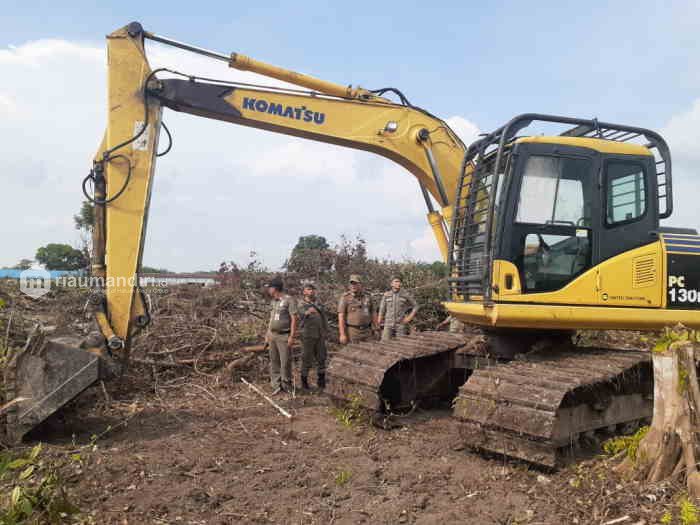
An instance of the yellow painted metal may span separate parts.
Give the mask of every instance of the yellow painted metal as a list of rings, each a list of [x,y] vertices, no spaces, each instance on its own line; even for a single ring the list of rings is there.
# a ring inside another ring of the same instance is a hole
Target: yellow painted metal
[[[514,264],[508,261],[500,260],[493,261],[493,277],[492,282],[494,287],[493,296],[496,300],[509,296],[520,295],[522,292],[522,288],[518,269]]]
[[[603,153],[614,154],[652,156],[653,154],[648,148],[639,145],[602,139],[578,137],[556,136],[529,136],[517,139],[515,143],[532,143],[555,144],[568,145],[587,148]]]
[[[442,208],[442,214],[444,218],[445,224],[446,224],[448,228],[448,230],[451,225],[454,212],[454,207],[453,205],[449,205]]]
[[[493,265],[493,282],[496,287],[492,293],[493,305],[485,305],[479,301],[463,303],[450,302],[444,304],[450,313],[463,321],[488,326],[553,329],[583,328],[602,329],[656,329],[668,324],[682,322],[700,326],[700,316],[696,311],[664,310],[666,282],[664,263],[665,259],[662,243],[658,241],[618,255],[585,272],[560,290],[540,293],[522,293],[519,273],[515,265],[508,261],[496,260]],[[645,263],[644,274],[640,274],[637,266],[641,260]],[[510,273],[513,284],[509,290],[506,284],[506,277]],[[649,261],[654,269],[649,273]]]
[[[107,199],[114,197],[126,183],[131,162],[131,177],[122,195],[106,206],[106,232],[106,298],[110,324],[115,334],[125,340],[128,344],[132,319],[143,309],[134,300],[137,274],[140,264],[150,197],[151,185],[160,125],[161,107],[156,101],[150,100],[148,107],[148,125],[141,138],[112,152],[113,160],[106,165]],[[107,36],[108,50],[108,105],[107,148],[112,148],[130,139],[143,128],[145,118],[142,88],[146,79],[151,72],[140,39],[131,38],[124,28]]]
[[[101,331],[105,338],[108,340],[112,339],[116,335],[113,330],[109,321],[106,314],[102,311],[98,311],[95,315],[96,320]]]
[[[232,53],[229,65],[230,67],[245,71],[249,71],[280,80],[299,86],[304,87],[329,95],[344,98],[361,98],[367,100],[372,100],[390,102],[386,99],[375,95],[369,91],[361,88],[354,88],[323,80],[307,75],[269,64],[239,53]]]
[[[442,216],[438,211],[434,211],[427,214],[427,218],[437,242],[444,262],[447,262],[448,254],[448,241]]]
[[[688,310],[652,308],[584,306],[580,305],[553,305],[498,303],[487,305],[475,302],[459,303],[448,302],[444,304],[450,313],[462,321],[480,325],[506,328],[537,329],[606,329],[655,330],[680,322],[691,328],[700,328],[700,317],[697,310]]]
[[[515,274],[516,282],[520,285],[517,268],[511,263],[506,261],[494,261],[493,283],[498,283],[498,292],[494,291],[493,299],[499,301],[547,304],[576,304],[614,306],[661,307],[664,296],[665,285],[663,277],[663,269],[662,244],[657,241],[610,258],[597,266],[588,270],[561,289],[553,292],[529,293],[504,293],[506,273]],[[635,264],[641,258],[652,260],[655,277],[652,283],[644,283],[643,287],[635,286]]]
[[[461,163],[465,152],[463,143],[441,121],[414,109],[402,105],[282,93],[240,88],[233,91],[223,99],[243,114],[243,118],[233,121],[237,124],[371,152],[385,157],[403,166],[422,182],[437,202],[444,206],[449,203],[443,202],[437,187],[423,147],[414,138],[420,129],[430,129],[431,146],[448,196],[455,196]],[[321,125],[315,119],[304,120],[305,110],[324,118]],[[301,111],[299,119],[283,115],[290,108],[294,116],[297,110]],[[396,130],[392,132],[385,129],[389,122],[396,123]],[[271,107],[282,110],[283,114],[273,111]],[[265,104],[257,105],[261,100]]]

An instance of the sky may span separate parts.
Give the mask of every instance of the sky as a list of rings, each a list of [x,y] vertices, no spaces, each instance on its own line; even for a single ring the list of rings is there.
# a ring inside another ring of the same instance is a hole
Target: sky
[[[136,19],[149,31],[225,54],[235,51],[327,80],[371,88],[398,87],[412,102],[447,120],[466,143],[480,130],[492,130],[521,112],[539,112],[605,120],[650,128],[661,132],[670,144],[674,163],[675,212],[666,224],[699,228],[700,164],[700,1],[570,2],[383,2],[369,6],[324,2],[256,3],[152,1],[88,2],[14,2],[4,7],[0,47],[0,206],[4,219],[0,225],[0,266],[13,265],[22,258],[33,258],[38,247],[54,241],[80,245],[72,218],[81,204],[80,182],[89,169],[106,122],[106,68],[104,35]],[[371,154],[165,111],[164,119],[175,136],[173,151],[158,162],[143,261],[148,265],[183,271],[216,269],[222,260],[247,263],[252,250],[269,267],[279,268],[300,236],[317,233],[335,244],[341,235],[365,237],[371,256],[432,261],[440,256],[426,223],[424,203],[415,179],[401,167]],[[225,64],[159,45],[148,45],[150,63],[206,76],[272,84],[266,79],[228,69]]]

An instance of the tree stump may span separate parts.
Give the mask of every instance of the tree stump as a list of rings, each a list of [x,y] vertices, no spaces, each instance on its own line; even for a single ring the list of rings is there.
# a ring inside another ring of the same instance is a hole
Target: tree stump
[[[700,410],[700,390],[696,366],[696,353],[700,351],[699,333],[690,331],[679,325],[673,329],[667,329],[652,351],[652,358],[654,381],[654,406],[652,422],[649,430],[639,443],[635,457],[627,457],[618,467],[621,471],[640,475],[651,483],[674,477],[684,476],[690,496],[700,499],[700,473],[697,466],[698,451],[700,444],[698,438]]]

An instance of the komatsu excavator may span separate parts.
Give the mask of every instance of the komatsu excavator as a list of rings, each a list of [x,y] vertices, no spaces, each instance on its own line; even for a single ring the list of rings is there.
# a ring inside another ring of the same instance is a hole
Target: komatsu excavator
[[[700,328],[700,238],[695,230],[660,227],[660,220],[672,215],[672,175],[670,150],[662,137],[651,130],[584,119],[525,113],[466,147],[445,121],[414,105],[396,88],[370,90],[335,84],[267,64],[238,53],[222,55],[145,31],[139,23],[132,23],[108,35],[108,120],[106,133],[82,189],[95,205],[93,276],[101,280],[91,299],[99,334],[81,345],[71,340],[36,341],[16,355],[5,376],[7,399],[20,398],[7,417],[8,432],[15,440],[97,380],[108,376],[116,363],[126,363],[133,336],[152,321],[138,280],[164,108],[231,123],[377,153],[405,167],[417,180],[428,210],[428,219],[449,270],[446,307],[450,315],[475,327],[468,335],[425,331],[389,342],[350,344],[337,353],[328,366],[328,393],[337,399],[357,396],[365,406],[378,411],[393,411],[437,398],[453,399],[453,410],[471,446],[548,466],[556,466],[560,452],[586,434],[640,422],[651,415],[653,385],[647,353],[582,347],[572,343],[571,333],[578,329],[655,330],[678,323]],[[145,51],[146,39],[217,59],[236,69],[253,72],[303,88],[267,87],[201,78],[167,69],[150,70]],[[524,132],[532,124],[560,127],[552,136],[529,135]]]

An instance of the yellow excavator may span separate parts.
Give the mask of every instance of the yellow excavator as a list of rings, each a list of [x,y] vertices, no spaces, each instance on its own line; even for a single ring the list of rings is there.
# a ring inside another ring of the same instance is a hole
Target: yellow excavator
[[[678,323],[700,328],[700,238],[695,230],[659,226],[672,212],[672,175],[670,150],[662,137],[651,130],[601,121],[524,113],[466,147],[445,121],[414,105],[396,88],[372,90],[335,84],[261,62],[241,54],[219,54],[148,32],[136,21],[108,35],[108,120],[106,132],[82,189],[95,206],[93,277],[97,282],[90,301],[99,331],[86,341],[34,339],[13,358],[5,377],[6,396],[20,398],[7,416],[7,433],[15,440],[97,380],[110,376],[128,358],[132,337],[152,320],[138,280],[160,135],[162,108],[375,153],[398,163],[415,177],[428,209],[427,217],[449,270],[446,307],[451,316],[474,327],[468,334],[421,332],[384,343],[372,342],[347,345],[330,360],[327,393],[340,400],[353,396],[375,411],[389,412],[438,399],[452,399],[454,413],[470,446],[548,466],[556,466],[560,453],[583,436],[638,423],[651,415],[653,388],[648,353],[587,348],[571,343],[576,329],[655,330]],[[283,81],[289,87],[261,86],[199,77],[168,69],[150,70],[144,40],[151,40],[222,61],[231,67]],[[558,133],[547,136],[524,133],[529,126],[556,126]]]

